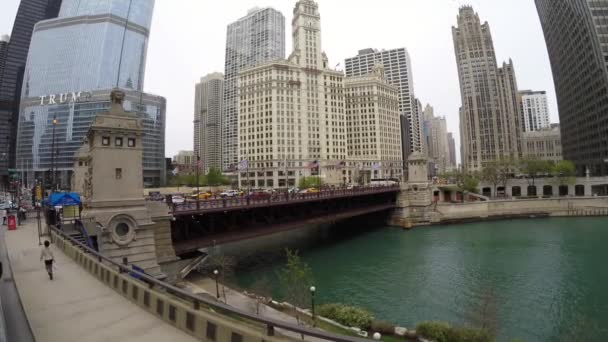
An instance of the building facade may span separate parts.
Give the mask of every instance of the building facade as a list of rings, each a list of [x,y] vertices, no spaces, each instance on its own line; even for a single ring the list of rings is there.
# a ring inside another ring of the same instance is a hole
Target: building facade
[[[198,159],[195,151],[180,151],[172,158],[172,167],[173,169],[177,168],[177,172],[180,174],[192,174],[196,172],[197,162]],[[202,170],[198,170],[203,174]]]
[[[433,162],[437,171],[441,173],[445,172],[449,165],[449,150],[447,136],[447,126],[445,117],[436,117],[434,114],[434,108],[427,104],[423,112],[424,139],[427,153],[429,160]]]
[[[282,13],[272,8],[253,8],[246,16],[229,25],[227,29],[227,34],[225,60],[225,79],[223,100],[222,131],[222,167],[225,172],[235,170],[239,161],[238,140],[239,122],[238,106],[239,102],[238,91],[238,80],[240,71],[266,62],[285,58],[285,19]]]
[[[608,40],[606,39],[608,14],[606,1],[568,0],[555,1],[547,0],[535,0],[546,43],[553,74],[560,118],[564,159],[573,161],[576,165],[579,176],[585,175],[588,169],[592,176],[608,176],[608,104],[608,59]]]
[[[386,75],[388,82],[398,88],[399,96],[399,106],[400,114],[408,118],[401,121],[408,124],[403,130],[408,139],[402,141],[403,160],[407,160],[410,153],[414,151],[421,151],[423,142],[421,138],[422,126],[422,120],[415,110],[413,74],[412,70],[411,61],[408,51],[404,48],[386,50],[366,49],[360,50],[357,56],[345,59],[346,77],[363,76],[371,72],[374,65],[381,64],[384,66]]]
[[[104,0],[63,0],[58,18],[39,22],[35,25],[25,68],[21,99],[17,145],[16,169],[46,180],[53,179],[62,187],[69,187],[74,155],[82,142],[96,114],[107,110],[110,104],[109,95],[112,89],[118,87],[126,92],[125,107],[142,119],[146,135],[143,139],[143,177],[146,185],[162,185],[165,177],[164,156],[166,99],[142,92],[149,32],[154,4],[153,0],[136,1]],[[54,177],[47,176],[51,169],[57,170]],[[53,125],[54,118],[58,124]]]
[[[11,38],[7,35],[1,35],[0,38],[0,78],[1,78],[5,67],[8,50],[8,46],[10,39]]]
[[[15,157],[18,119],[25,65],[27,58],[34,26],[38,21],[57,17],[62,0],[21,0],[14,23],[10,40],[6,53],[6,64],[0,78],[0,183],[8,182],[8,168],[16,166]]]
[[[562,154],[562,149],[560,129],[560,124],[553,124],[549,127],[534,131],[524,133],[522,143],[524,156],[555,162],[557,162],[563,159]]]
[[[470,6],[462,6],[458,16],[458,26],[452,28],[453,37],[460,84],[462,106],[460,110],[460,118],[462,163],[465,169],[473,171],[482,169],[484,164],[505,157],[517,157],[521,154],[520,143],[519,107],[517,103],[517,84],[513,70],[512,62],[503,64],[503,68],[498,68],[490,28],[487,22],[482,24],[479,17]]]
[[[520,97],[522,121],[522,128],[523,132],[528,132],[535,131],[550,127],[551,126],[549,115],[546,92],[544,91],[538,91],[524,90],[519,92]]]
[[[361,183],[366,179],[401,179],[403,174],[399,98],[398,88],[388,83],[383,65],[377,64],[368,75],[361,76],[347,77],[344,86],[347,132],[348,162],[348,183]]]
[[[27,184],[32,184],[36,179],[44,181],[47,186],[52,179],[50,169],[55,169],[55,182],[62,188],[68,188],[73,171],[74,157],[81,145],[96,115],[107,111],[111,104],[109,95],[113,89],[107,89],[88,92],[69,94],[58,94],[66,100],[54,104],[42,103],[40,97],[22,98],[17,145],[17,171],[25,173]],[[145,186],[158,186],[163,184],[166,177],[164,159],[166,116],[166,100],[162,97],[125,89],[124,109],[141,119],[145,134],[143,138],[143,177]],[[53,119],[56,119],[57,125],[52,125]],[[53,156],[53,145],[56,151]]]
[[[222,73],[212,73],[202,78],[195,88],[194,139],[194,153],[199,156],[202,163],[203,171],[208,172],[211,168],[221,170],[222,166],[221,133],[221,119],[223,102],[224,82],[224,77]]]
[[[342,167],[347,158],[346,121],[344,110],[344,73],[329,68],[327,56],[321,51],[321,23],[317,4],[311,0],[299,0],[296,4],[292,23],[293,51],[288,60],[275,61],[241,71],[239,75],[239,155],[240,165],[239,182],[240,186],[273,187],[295,186],[303,176],[319,175],[326,183],[339,184],[345,182]]]

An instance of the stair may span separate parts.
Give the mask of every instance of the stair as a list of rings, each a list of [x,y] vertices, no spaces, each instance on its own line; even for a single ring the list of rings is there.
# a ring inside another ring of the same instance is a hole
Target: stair
[[[70,234],[70,236],[83,245],[86,246],[87,244],[86,240],[82,233],[76,232],[74,232]],[[76,244],[72,242],[73,245],[77,245]]]

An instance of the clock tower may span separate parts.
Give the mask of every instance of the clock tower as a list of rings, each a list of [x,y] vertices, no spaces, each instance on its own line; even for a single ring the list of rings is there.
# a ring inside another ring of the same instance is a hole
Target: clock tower
[[[321,40],[321,31],[320,16],[317,3],[311,0],[300,0],[296,5],[294,12],[294,17],[292,23],[292,36],[293,40],[294,54],[298,56],[297,64],[304,67],[312,69],[325,69]]]

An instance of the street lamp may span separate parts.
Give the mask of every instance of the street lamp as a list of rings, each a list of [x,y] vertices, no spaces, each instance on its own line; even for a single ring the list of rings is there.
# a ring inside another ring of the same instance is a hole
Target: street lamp
[[[216,296],[219,301],[220,298],[219,287],[218,280],[219,276],[219,272],[216,268],[213,272],[214,276],[215,276],[216,284]]]
[[[316,289],[315,286],[311,286],[310,288],[311,296],[312,317],[313,323],[313,327],[316,327],[315,312],[315,301],[314,301]]]
[[[373,339],[379,341],[381,338],[381,334],[377,332],[376,331],[373,335]]]

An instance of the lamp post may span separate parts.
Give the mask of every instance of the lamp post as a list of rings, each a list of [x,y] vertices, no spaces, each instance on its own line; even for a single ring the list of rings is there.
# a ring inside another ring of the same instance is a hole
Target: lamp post
[[[52,122],[52,127],[53,125],[52,132],[52,147],[51,152],[52,156],[51,165],[51,186],[54,191],[55,185],[55,131],[57,123],[56,115],[55,117],[54,115]]]
[[[381,338],[381,334],[377,332],[376,331],[373,335],[373,339],[377,341],[379,341]]]
[[[196,164],[196,184],[197,188],[196,197],[196,207],[198,211],[200,208],[200,181],[199,176],[200,160],[200,156],[198,152],[197,151],[196,159],[197,157]]]
[[[220,298],[219,287],[218,280],[219,276],[219,272],[216,268],[213,272],[214,276],[215,276],[216,286],[216,296],[219,301]]]
[[[315,303],[314,298],[315,300],[315,294],[316,290],[315,286],[311,286],[310,288],[311,298],[312,317],[313,323],[313,327],[316,327],[315,310]]]

